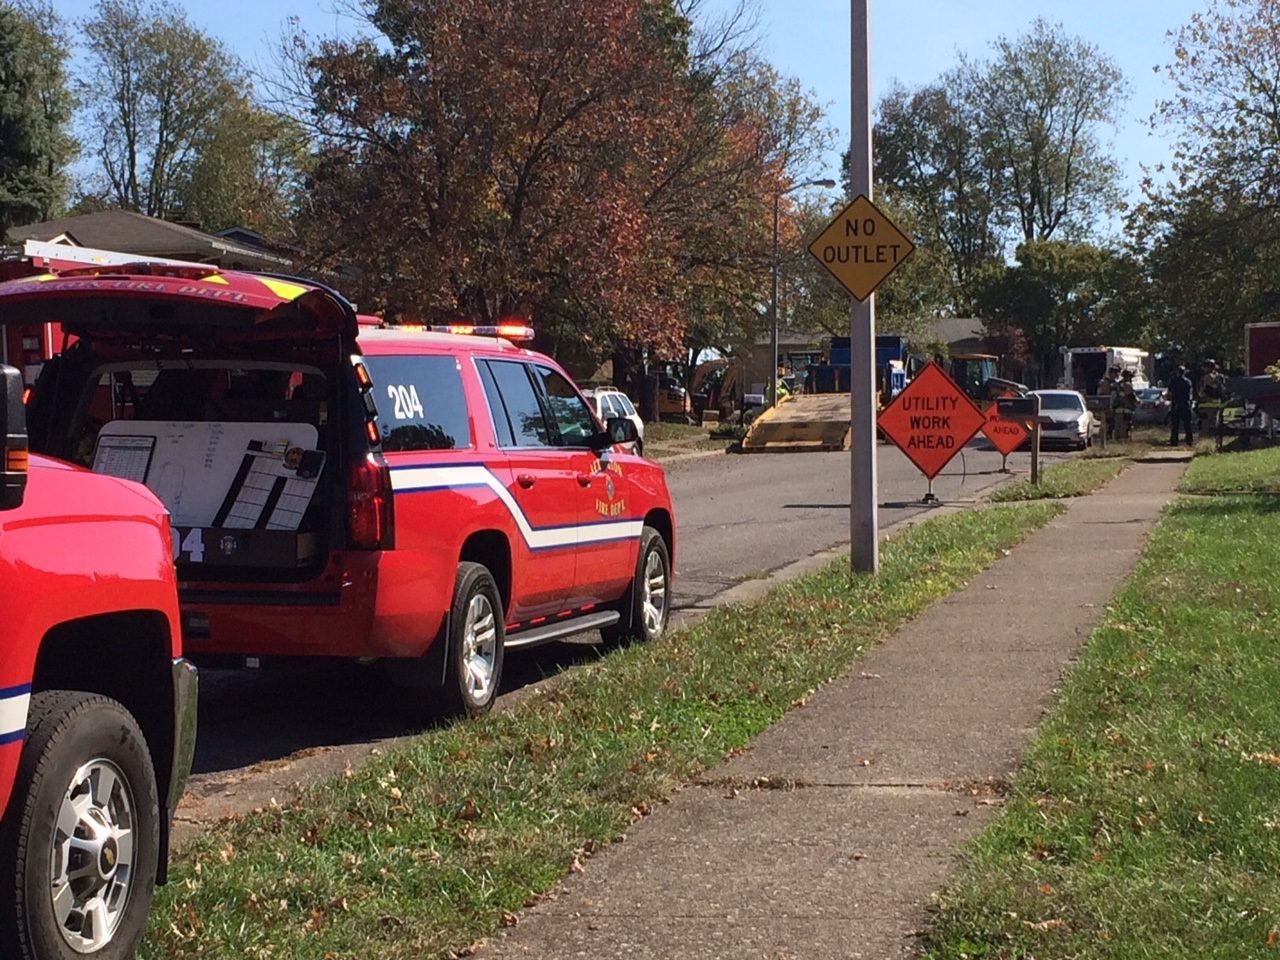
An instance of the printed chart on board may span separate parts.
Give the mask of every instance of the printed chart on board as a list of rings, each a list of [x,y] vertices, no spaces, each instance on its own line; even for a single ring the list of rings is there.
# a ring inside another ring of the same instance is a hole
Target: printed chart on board
[[[175,527],[225,527],[241,529],[297,530],[311,500],[324,467],[325,454],[317,449],[318,432],[313,424],[253,422],[170,422],[133,420],[108,422],[99,433],[93,469],[97,472],[145,483],[169,509]]]

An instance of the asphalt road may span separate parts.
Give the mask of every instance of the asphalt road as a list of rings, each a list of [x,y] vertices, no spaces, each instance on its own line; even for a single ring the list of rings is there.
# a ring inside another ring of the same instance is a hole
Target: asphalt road
[[[696,615],[718,593],[746,579],[755,578],[849,539],[849,454],[725,455],[675,461],[668,466],[668,479],[677,515],[676,610]],[[270,764],[295,752],[344,745],[363,745],[410,731],[405,718],[390,705],[406,695],[388,686],[378,670],[339,662],[296,665],[269,671],[205,670],[201,678],[200,724],[193,791],[197,794],[246,777],[241,771],[252,764]],[[895,448],[879,446],[880,526],[928,509],[921,502],[927,482]],[[970,500],[1002,480],[999,454],[975,444],[956,457],[933,487],[944,503]],[[512,697],[537,679],[598,655],[593,643],[556,643],[508,657],[504,697]],[[1016,464],[1026,469],[1027,454],[1015,454]]]
[[[676,609],[694,610],[706,607],[708,599],[746,578],[760,576],[849,539],[851,455],[847,453],[733,455],[672,462],[666,472],[677,516]],[[878,448],[879,521],[881,528],[930,508],[921,501],[929,488],[925,479],[898,449],[882,443]],[[957,455],[934,483],[934,494],[944,503],[970,501],[1007,477],[1000,472],[1001,456],[984,444],[974,443]],[[1025,471],[1030,455],[1018,452],[1010,460]],[[1063,454],[1045,453],[1045,462],[1063,459]]]

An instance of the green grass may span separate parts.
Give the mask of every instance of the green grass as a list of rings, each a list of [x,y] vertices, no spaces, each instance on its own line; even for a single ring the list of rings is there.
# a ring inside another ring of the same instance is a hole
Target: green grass
[[[661,443],[665,441],[677,441],[704,440],[708,438],[709,432],[708,428],[689,424],[662,421],[646,423],[645,428],[645,443]]]
[[[1000,488],[990,497],[992,501],[1003,502],[1085,496],[1116,477],[1130,462],[1127,458],[1119,457],[1076,459],[1048,466],[1042,470],[1040,485],[1034,485],[1028,480],[1019,481]]]
[[[350,776],[309,788],[299,800],[216,828],[182,853],[158,897],[141,958],[243,957],[282,960],[403,960],[453,955],[489,934],[571,869],[576,859],[613,840],[675,788],[744,744],[890,632],[962,584],[1061,509],[1057,504],[1034,504],[971,512],[921,523],[884,545],[879,575],[851,577],[844,561],[777,589],[760,603],[717,610],[698,625],[649,645],[627,647],[574,670],[508,712],[431,731]]]
[[[1180,488],[1183,492],[1204,494],[1249,492],[1266,493],[1280,493],[1280,446],[1265,449],[1225,453],[1218,455],[1197,457],[1191,464],[1181,482]]]
[[[961,878],[944,897],[926,956],[942,958],[1105,958],[1109,960],[1235,958],[1273,956],[1280,941],[1280,634],[1280,498],[1229,496],[1181,501],[1162,519],[1132,577],[1086,645],[1017,775],[1003,814],[969,849]]]

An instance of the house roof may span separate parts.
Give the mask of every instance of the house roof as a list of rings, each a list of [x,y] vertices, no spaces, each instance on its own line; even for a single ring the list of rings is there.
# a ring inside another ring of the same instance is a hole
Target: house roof
[[[133,254],[215,264],[227,268],[273,271],[287,270],[292,264],[289,260],[268,250],[256,248],[227,237],[211,235],[190,227],[120,209],[113,209],[10,228],[7,239],[14,244],[29,240],[49,241],[68,238],[78,245]]]

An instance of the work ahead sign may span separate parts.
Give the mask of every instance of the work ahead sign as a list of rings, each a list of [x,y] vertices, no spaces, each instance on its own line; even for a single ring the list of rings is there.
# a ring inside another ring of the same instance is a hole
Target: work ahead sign
[[[894,399],[878,418],[879,428],[912,462],[931,482],[952,458],[987,422],[984,415],[937,363],[929,363]]]
[[[983,433],[1001,455],[1006,457],[1015,451],[1030,438],[1030,431],[1022,421],[1001,416],[998,405],[993,403],[986,413],[986,421],[982,429]],[[1007,390],[999,399],[1013,399],[1017,395]]]
[[[914,246],[871,202],[865,195],[858,195],[809,246],[810,253],[858,300],[865,301],[875,289],[913,250]]]

